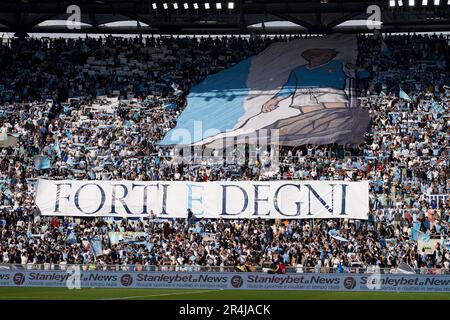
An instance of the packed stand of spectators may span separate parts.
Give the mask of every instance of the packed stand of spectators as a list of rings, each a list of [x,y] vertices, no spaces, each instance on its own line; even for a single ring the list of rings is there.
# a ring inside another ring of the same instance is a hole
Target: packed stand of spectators
[[[450,58],[449,39],[441,36],[390,36],[385,38],[359,37],[358,66],[365,70],[359,81],[359,98],[361,105],[369,110],[371,121],[363,144],[358,146],[310,145],[282,149],[276,164],[267,152],[254,163],[203,163],[199,165],[173,158],[171,150],[159,147],[157,143],[176,123],[190,88],[208,76],[261,51],[273,42],[293,40],[285,37],[265,38],[125,38],[38,40],[14,40],[10,48],[2,49],[0,79],[0,141],[11,141],[11,146],[0,147],[0,263],[65,265],[69,264],[100,265],[171,266],[183,271],[198,266],[232,267],[241,270],[254,270],[278,261],[297,270],[310,269],[317,271],[342,270],[354,266],[395,269],[402,261],[423,272],[450,271],[450,255],[448,237],[450,230],[450,191],[448,145],[449,140]],[[34,183],[38,177],[52,179],[129,180],[188,180],[192,181],[289,179],[306,180],[370,180],[371,209],[368,221],[342,220],[294,220],[288,221],[187,219],[166,221],[151,218],[138,220],[54,218],[40,216],[34,202]],[[417,233],[442,240],[431,255],[418,249]],[[131,232],[136,238],[112,243],[110,232]],[[399,99],[400,89],[408,96]],[[121,95],[124,99],[110,98]]]

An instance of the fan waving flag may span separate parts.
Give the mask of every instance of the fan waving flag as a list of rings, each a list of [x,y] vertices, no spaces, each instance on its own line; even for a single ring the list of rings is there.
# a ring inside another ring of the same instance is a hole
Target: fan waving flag
[[[349,240],[344,238],[339,235],[336,229],[333,229],[328,232],[329,236],[340,241],[348,242]]]
[[[49,158],[46,156],[36,156],[35,159],[35,169],[37,170],[41,170],[48,169],[51,167],[51,163]]]
[[[168,132],[161,142],[162,145],[178,145],[209,144],[224,138],[236,138],[242,142],[257,131],[260,138],[262,134],[276,131],[281,145],[320,144],[338,143],[343,144],[360,144],[369,123],[368,112],[358,107],[354,89],[357,68],[354,64],[357,57],[356,37],[352,35],[338,35],[296,40],[284,43],[275,43],[256,56],[247,59],[230,68],[208,77],[198,85],[192,88],[187,98],[187,106],[178,119],[176,127]]]

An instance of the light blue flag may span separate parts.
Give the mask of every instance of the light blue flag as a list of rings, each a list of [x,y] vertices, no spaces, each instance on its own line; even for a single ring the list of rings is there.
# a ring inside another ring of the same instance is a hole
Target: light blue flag
[[[387,45],[384,40],[382,40],[381,47],[381,53],[386,56],[389,57],[393,54],[392,53],[391,51]]]
[[[13,194],[9,188],[5,188],[3,191],[3,195],[7,197],[9,199],[11,199],[13,195]]]
[[[98,128],[101,129],[112,129],[116,126],[114,125],[99,125]]]
[[[435,118],[437,118],[437,116],[445,113],[445,108],[436,101],[433,101],[431,105],[431,110]]]
[[[131,127],[132,125],[131,121],[128,120],[123,123],[124,128],[128,128],[127,129]],[[113,127],[112,125],[111,127]]]
[[[175,110],[177,107],[176,103],[171,103],[164,105],[165,110],[169,111],[171,110]]]
[[[71,158],[67,158],[66,162],[69,166],[73,166],[74,163],[72,159]]]
[[[418,236],[420,231],[419,232],[420,228],[420,222],[414,222],[412,231],[411,236],[412,240],[416,241],[418,240]]]
[[[331,229],[333,230],[329,230],[328,234],[333,238],[338,240],[341,241],[348,242],[349,240],[342,237],[337,233],[336,229]]]
[[[355,64],[357,56],[356,40],[353,35],[334,34],[325,37],[302,39],[281,43],[274,43],[259,54],[244,60],[227,69],[211,75],[190,90],[187,100],[187,105],[177,120],[176,127],[170,130],[159,143],[163,145],[202,145],[216,142],[220,143],[222,138],[237,138],[237,143],[242,143],[249,138],[248,143],[256,143],[256,133],[260,132],[259,139],[265,134],[269,135],[275,131],[280,133],[279,140],[281,145],[292,146],[311,143],[318,144],[358,144],[364,141],[364,136],[370,120],[367,110],[358,107],[355,93]],[[322,57],[319,64],[313,62],[315,56]],[[333,108],[328,108],[327,104],[333,104]],[[311,105],[316,108],[305,108]],[[314,124],[321,123],[320,127]]]
[[[357,78],[360,79],[366,79],[370,78],[370,72],[366,70],[361,70],[357,71]]]
[[[84,53],[90,52],[91,50],[87,45],[83,43],[80,48],[80,51]]]
[[[72,231],[67,235],[66,240],[66,242],[70,244],[73,244],[77,242],[77,239],[73,231]]]
[[[91,245],[92,251],[93,252],[95,256],[101,255],[102,253],[102,244],[100,239],[98,236],[94,236],[96,237],[90,239],[89,241]]]
[[[412,99],[405,93],[407,92],[404,92],[402,88],[400,88],[399,95],[400,98],[405,100],[412,101]]]
[[[53,147],[53,149],[58,156],[59,158],[61,155],[61,151],[58,141],[56,141]]]
[[[109,232],[109,239],[111,244],[113,245],[119,243],[120,239],[121,241],[120,232]],[[112,218],[115,220],[119,220],[122,218],[116,217]]]
[[[48,169],[51,167],[51,163],[49,158],[46,156],[36,156],[35,161],[35,169],[38,170],[43,170]]]
[[[429,242],[430,240],[430,234],[428,229],[426,233],[423,233],[422,231],[421,236],[421,240],[424,242]]]
[[[38,49],[35,53],[33,57],[37,59],[42,61],[45,60],[46,56],[45,52],[41,49]]]

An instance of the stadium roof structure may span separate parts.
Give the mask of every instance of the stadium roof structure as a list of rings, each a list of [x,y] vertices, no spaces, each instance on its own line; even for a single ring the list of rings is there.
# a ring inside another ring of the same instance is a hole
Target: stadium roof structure
[[[450,31],[450,0],[375,0],[369,1],[349,0],[217,0],[90,0],[1,0],[0,5],[0,31],[13,32],[20,36],[25,36],[29,33],[60,33],[151,34],[277,34],[304,33],[320,34],[336,32],[374,32],[366,26],[367,18],[375,20],[374,24],[381,24],[380,32]],[[79,19],[72,15],[77,12],[73,5],[79,6]],[[68,19],[72,21],[70,27],[66,23]],[[379,7],[379,12],[374,5]]]

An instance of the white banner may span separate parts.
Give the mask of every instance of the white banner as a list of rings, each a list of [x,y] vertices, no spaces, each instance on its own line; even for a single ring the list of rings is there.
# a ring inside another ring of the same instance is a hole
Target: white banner
[[[36,203],[43,215],[60,216],[92,216],[147,217],[152,213],[161,218],[187,218],[187,210],[191,209],[196,217],[238,219],[244,218],[287,219],[335,218],[367,219],[369,208],[369,188],[368,181],[355,182],[339,181],[265,181],[215,182],[199,183],[183,181],[178,182],[168,181],[82,181],[64,180],[58,181],[38,180]]]

